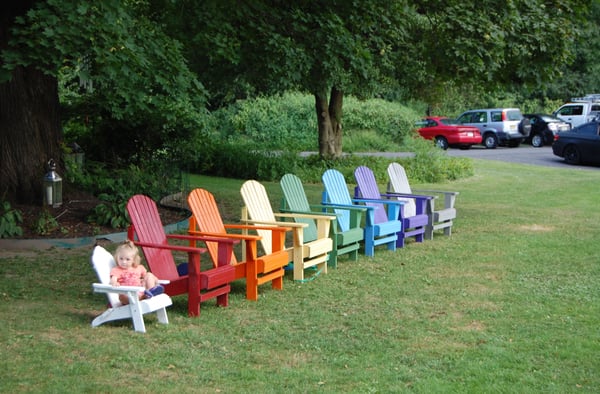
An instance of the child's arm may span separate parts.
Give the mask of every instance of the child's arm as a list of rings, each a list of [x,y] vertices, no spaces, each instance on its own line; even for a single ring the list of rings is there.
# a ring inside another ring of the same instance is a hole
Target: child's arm
[[[115,287],[119,286],[118,278],[115,276],[111,276],[110,280],[110,284],[111,286],[115,286]]]

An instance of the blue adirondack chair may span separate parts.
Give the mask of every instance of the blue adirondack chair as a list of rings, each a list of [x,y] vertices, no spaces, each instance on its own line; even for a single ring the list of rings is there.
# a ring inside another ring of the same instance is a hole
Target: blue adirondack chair
[[[414,237],[416,242],[423,242],[424,236],[428,222],[428,216],[426,212],[427,201],[434,198],[430,196],[421,196],[411,195],[412,199],[416,202],[416,211],[414,215],[407,215],[403,206],[398,217],[402,222],[402,228],[399,233],[396,245],[401,248],[405,246],[405,240],[410,237]],[[355,198],[384,199],[392,197],[397,200],[399,196],[395,194],[381,194],[372,170],[365,166],[360,166],[355,169],[354,175],[358,185],[355,189]]]
[[[349,222],[347,227],[340,224],[338,220],[332,221],[330,229],[330,237],[333,242],[333,247],[328,260],[328,266],[336,268],[339,255],[348,254],[353,261],[357,260],[360,244],[364,239],[364,229],[360,227],[361,209],[345,209],[349,216]],[[331,206],[319,204],[309,204],[305,191],[300,178],[293,174],[286,174],[281,178],[280,183],[283,193],[281,212],[286,212],[308,214],[314,215],[320,212],[330,215],[335,214]],[[297,217],[293,220],[300,223],[306,223],[308,227],[305,228],[304,233],[305,239],[317,239],[317,229],[315,220],[309,217]]]
[[[396,250],[397,233],[401,231],[402,227],[402,222],[398,220],[400,209],[403,203],[396,200],[375,200],[359,198],[352,198],[343,175],[338,171],[334,169],[329,169],[322,175],[322,179],[324,186],[324,190],[322,198],[322,204],[334,206],[341,227],[349,226],[349,216],[348,209],[351,207],[357,207],[365,211],[364,234],[364,253],[368,256],[373,256],[375,251],[375,246],[382,245],[386,245],[388,250]],[[366,203],[379,203],[376,206],[366,205]]]

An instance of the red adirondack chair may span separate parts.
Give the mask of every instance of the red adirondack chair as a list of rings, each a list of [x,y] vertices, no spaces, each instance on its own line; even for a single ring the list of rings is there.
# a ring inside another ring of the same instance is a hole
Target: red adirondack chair
[[[235,240],[219,238],[203,237],[198,237],[186,235],[165,234],[155,202],[149,197],[142,195],[135,195],[127,202],[127,208],[131,221],[131,225],[128,230],[128,238],[141,247],[151,272],[160,279],[170,280],[170,283],[165,285],[165,293],[171,296],[188,294],[188,315],[193,316],[200,316],[200,303],[213,298],[217,298],[217,305],[228,306],[228,296],[231,289],[229,283],[235,279],[235,268],[229,264]],[[169,244],[169,240],[175,239],[193,242],[197,241],[218,243],[218,265],[214,268],[201,271],[200,266],[200,255],[207,249],[180,245]],[[186,252],[188,256],[188,273],[184,275],[179,275],[172,251]]]
[[[235,279],[246,278],[246,299],[253,300],[258,300],[258,286],[270,282],[273,289],[279,290],[283,289],[283,278],[285,274],[284,267],[289,263],[289,257],[284,245],[286,232],[291,231],[290,227],[260,226],[237,224],[224,224],[213,195],[205,189],[198,188],[191,191],[187,200],[193,215],[190,219],[189,234],[241,240],[244,244],[244,254],[239,261],[233,253],[229,263],[236,269]],[[269,231],[272,235],[272,252],[258,256],[257,242],[263,238],[257,235],[234,233],[227,230],[244,230],[253,232],[258,229]],[[206,244],[214,264],[218,261],[218,251],[217,244],[212,242]]]

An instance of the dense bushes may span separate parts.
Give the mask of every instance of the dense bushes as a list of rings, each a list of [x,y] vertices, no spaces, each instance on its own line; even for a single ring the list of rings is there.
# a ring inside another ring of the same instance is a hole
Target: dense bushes
[[[398,104],[377,99],[364,101],[349,97],[345,100],[343,120],[344,130],[343,145],[346,156],[336,161],[323,161],[316,155],[298,155],[302,151],[316,152],[318,148],[318,136],[312,96],[294,93],[274,97],[240,101],[234,105],[215,112],[212,119],[213,135],[202,144],[194,161],[188,170],[192,172],[243,179],[276,180],[286,173],[295,173],[308,182],[320,182],[320,177],[324,170],[335,167],[350,177],[355,167],[362,164],[372,165],[375,172],[384,174],[390,159],[359,155],[363,152],[398,151],[416,152],[414,157],[394,160],[401,161],[415,182],[437,182],[471,175],[473,170],[470,160],[450,158],[442,151],[435,149],[432,144],[419,138],[414,138],[414,121],[420,117],[415,110]]]

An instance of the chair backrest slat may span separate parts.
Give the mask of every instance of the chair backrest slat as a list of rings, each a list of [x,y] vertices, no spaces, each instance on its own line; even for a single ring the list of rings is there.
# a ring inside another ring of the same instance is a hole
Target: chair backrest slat
[[[380,199],[382,198],[373,172],[367,166],[360,166],[356,168],[354,173],[360,193],[360,197],[368,199]],[[369,202],[365,205],[375,207],[375,223],[383,223],[389,220],[383,203]]]
[[[286,174],[281,178],[280,185],[288,208],[293,211],[310,212],[311,210],[304,188],[300,179],[295,174]],[[311,242],[317,239],[317,227],[314,219],[306,218],[294,218],[295,222],[300,223],[305,223],[309,226],[304,229],[304,238],[305,242]]]
[[[127,208],[137,240],[143,243],[149,243],[161,245],[168,245],[167,239],[156,204],[151,198],[143,195],[135,195],[127,202]],[[155,275],[161,279],[174,280],[180,277],[171,251],[172,250],[146,247],[141,247],[150,270]]]

